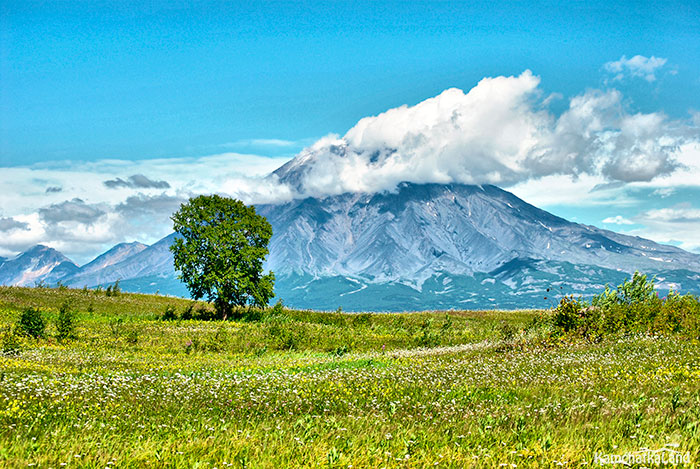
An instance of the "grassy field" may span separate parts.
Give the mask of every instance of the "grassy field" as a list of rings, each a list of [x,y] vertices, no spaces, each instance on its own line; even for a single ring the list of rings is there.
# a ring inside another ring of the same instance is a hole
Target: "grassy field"
[[[386,467],[539,467],[595,465],[594,454],[621,454],[646,448],[689,453],[691,465],[700,464],[700,345],[696,337],[679,334],[613,334],[595,342],[553,332],[547,311],[437,312],[394,314],[342,314],[278,309],[237,321],[162,320],[168,306],[179,317],[193,302],[180,299],[127,293],[109,297],[94,291],[0,287],[0,326],[6,329],[0,361],[0,466],[5,467]],[[23,338],[12,344],[7,331],[26,307],[40,306],[49,322],[44,338]],[[68,299],[77,316],[77,337],[66,341],[55,340],[58,309]]]

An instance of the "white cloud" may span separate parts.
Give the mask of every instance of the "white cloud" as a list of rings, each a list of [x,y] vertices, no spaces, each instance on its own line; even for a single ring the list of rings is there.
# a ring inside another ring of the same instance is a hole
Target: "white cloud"
[[[677,206],[668,208],[649,210],[641,217],[649,221],[667,222],[690,223],[700,222],[700,209],[696,209],[689,206],[689,203]]]
[[[2,168],[0,172],[0,229],[4,228],[0,242],[0,255],[7,256],[16,254],[40,243],[60,250],[78,262],[88,261],[96,254],[120,242],[137,240],[150,244],[168,234],[172,228],[170,216],[180,203],[192,195],[204,193],[221,193],[240,198],[247,202],[278,201],[290,195],[276,189],[267,175],[289,159],[227,153],[196,158],[181,158],[133,161],[119,160],[101,160],[90,162],[52,162],[23,167]],[[114,181],[110,189],[105,187],[104,181]],[[46,189],[59,187],[60,191]]]
[[[321,195],[347,192],[392,190],[400,181],[445,183],[454,182],[473,184],[489,183],[509,187],[535,179],[560,175],[576,178],[587,176],[601,177],[601,183],[616,181],[627,183],[653,180],[661,176],[673,174],[680,164],[675,158],[679,147],[690,139],[699,140],[698,129],[685,123],[671,120],[661,113],[629,113],[618,90],[591,90],[570,100],[568,108],[558,118],[544,107],[538,78],[526,70],[520,76],[485,78],[467,93],[457,89],[449,89],[414,106],[404,105],[375,116],[363,118],[343,136],[329,135],[300,153],[294,161],[277,173],[282,181],[290,183],[304,195]]]
[[[634,222],[620,215],[616,215],[618,216],[605,218],[602,222],[605,224],[628,225],[632,225],[635,223]]]
[[[618,81],[623,79],[627,76],[641,78],[649,82],[656,81],[656,72],[667,63],[667,59],[653,56],[649,57],[638,55],[628,59],[624,54],[619,60],[606,63],[604,66],[605,70],[614,75],[612,79]]]
[[[682,248],[691,251],[700,252],[700,208],[693,206],[689,203],[683,203],[671,207],[649,210],[634,218],[636,222],[643,225],[643,228],[633,230],[629,233],[650,238],[659,242],[677,244]]]
[[[657,196],[662,198],[666,198],[674,194],[677,191],[673,188],[667,187],[665,188],[660,188],[653,191],[652,194],[653,196]]]
[[[133,161],[103,160],[88,162],[52,162],[23,167],[2,168],[0,172],[0,219],[7,228],[0,242],[0,255],[8,255],[41,243],[54,247],[81,262],[119,242],[135,240],[151,244],[171,230],[169,216],[188,196],[205,193],[220,193],[236,197],[248,203],[274,203],[305,195],[320,196],[345,192],[393,190],[399,182],[493,184],[507,188],[526,201],[540,207],[615,204],[623,215],[604,220],[622,226],[629,220],[645,227],[660,241],[674,239],[672,227],[683,223],[684,230],[695,222],[680,222],[650,211],[640,218],[628,216],[622,208],[640,204],[626,188],[649,188],[661,197],[681,187],[700,187],[700,118],[696,115],[687,122],[673,120],[661,113],[634,113],[627,110],[621,92],[590,90],[569,100],[568,108],[558,116],[547,110],[552,97],[542,92],[539,78],[527,71],[518,76],[485,78],[467,92],[453,88],[413,106],[405,105],[361,120],[343,136],[331,135],[318,140],[289,161],[288,157],[273,158],[232,153],[201,157]],[[294,142],[272,140],[255,144],[284,147]],[[684,235],[692,247],[696,236],[689,228]],[[287,162],[274,176],[268,174]]]
[[[573,177],[569,175],[553,175],[540,178],[527,180],[507,189],[527,202],[541,208],[556,206],[580,207],[609,205],[613,202],[617,207],[632,206],[637,202],[622,190],[620,184],[610,184],[600,175],[584,175]]]

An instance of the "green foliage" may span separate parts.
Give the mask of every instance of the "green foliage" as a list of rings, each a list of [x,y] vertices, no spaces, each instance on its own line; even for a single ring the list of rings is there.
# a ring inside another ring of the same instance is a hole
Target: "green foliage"
[[[648,280],[647,276],[635,271],[631,279],[625,281],[614,290],[607,285],[602,293],[593,298],[591,304],[596,307],[606,308],[616,304],[632,305],[633,304],[641,304],[649,301],[656,297],[654,289],[654,279]]]
[[[105,292],[106,296],[111,297],[115,297],[120,296],[121,292],[119,284],[119,280],[117,280],[113,285],[110,285],[106,288]]]
[[[19,335],[16,327],[10,325],[3,328],[2,334],[2,338],[0,342],[0,350],[3,354],[10,355],[14,355],[18,353],[21,349],[21,343]]]
[[[564,296],[561,300],[554,313],[553,322],[554,326],[566,332],[576,329],[581,325],[583,317],[582,311],[584,307],[583,302],[571,296]]]
[[[510,341],[514,339],[517,333],[517,329],[512,325],[503,321],[499,326],[499,330],[501,338],[506,341]]]
[[[279,315],[284,313],[284,305],[282,299],[278,299],[278,300],[272,308],[271,307],[270,313],[273,315]]]
[[[437,345],[440,341],[440,337],[438,331],[433,328],[433,318],[429,318],[420,323],[420,335],[418,341],[418,345],[425,347],[431,347]]]
[[[625,281],[614,290],[607,286],[603,292],[592,298],[590,306],[580,298],[564,297],[554,311],[552,320],[555,327],[562,332],[574,332],[579,335],[597,340],[608,334],[637,332],[654,333],[676,333],[681,332],[700,338],[700,299],[692,295],[682,295],[672,291],[664,298],[659,298],[654,289],[654,279],[649,280],[646,276],[635,272],[631,279]]]
[[[167,305],[160,319],[167,321],[170,321],[178,319],[177,318],[176,310],[174,306],[170,305]]]
[[[185,307],[180,317],[184,320],[190,320],[195,318],[195,309],[196,303],[192,302]]]
[[[347,345],[342,345],[337,347],[336,348],[333,352],[333,355],[337,357],[341,357],[351,352],[351,347]]]
[[[263,262],[269,251],[267,246],[272,235],[272,228],[265,218],[257,214],[253,206],[248,206],[237,200],[214,195],[192,198],[173,215],[174,231],[179,235],[171,247],[174,257],[175,268],[195,299],[206,298],[209,302],[213,301],[219,316],[225,318],[231,314],[233,307],[250,305],[264,307],[273,296],[274,273],[263,274]]]
[[[19,318],[17,325],[20,331],[26,335],[35,338],[40,338],[44,336],[46,325],[45,317],[39,308],[29,307],[23,310]]]
[[[60,341],[70,339],[74,339],[76,336],[76,324],[75,313],[71,307],[70,302],[66,301],[61,305],[56,321],[56,332],[57,330],[56,338]]]

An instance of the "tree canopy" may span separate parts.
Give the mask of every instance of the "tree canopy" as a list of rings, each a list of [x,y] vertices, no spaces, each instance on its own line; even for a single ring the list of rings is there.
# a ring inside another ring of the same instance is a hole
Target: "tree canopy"
[[[234,306],[265,306],[273,296],[274,276],[272,272],[263,274],[263,263],[269,251],[267,246],[272,235],[271,224],[262,216],[257,214],[254,207],[246,205],[241,201],[216,195],[202,196],[189,199],[171,218],[174,224],[174,230],[178,235],[170,248],[174,255],[174,266],[180,273],[179,278],[185,283],[193,298],[199,299],[204,297],[215,305],[218,313],[223,317],[228,316]]]

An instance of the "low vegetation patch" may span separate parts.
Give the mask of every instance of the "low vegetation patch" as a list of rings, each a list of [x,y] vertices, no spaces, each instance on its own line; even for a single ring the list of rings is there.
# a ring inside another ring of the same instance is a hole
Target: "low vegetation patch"
[[[594,297],[590,302],[571,296],[564,297],[554,311],[551,318],[553,326],[563,333],[572,333],[596,340],[612,334],[625,334],[636,333],[655,334],[676,333],[700,340],[700,298],[690,294],[682,295],[678,292],[670,291],[666,296],[660,297],[654,289],[654,280],[635,272],[632,278],[626,281],[615,289],[606,286],[605,291]]]

